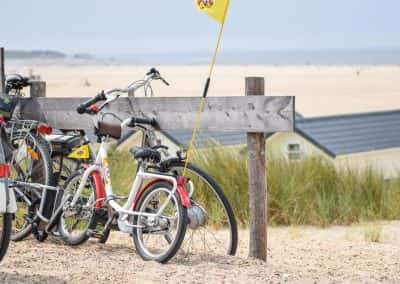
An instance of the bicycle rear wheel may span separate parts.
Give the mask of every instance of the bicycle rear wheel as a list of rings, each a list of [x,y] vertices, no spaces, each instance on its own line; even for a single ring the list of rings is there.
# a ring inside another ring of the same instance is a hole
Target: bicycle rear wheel
[[[191,255],[235,255],[238,244],[238,234],[237,223],[231,206],[227,198],[222,189],[212,177],[199,168],[189,163],[187,171],[187,176],[194,185],[194,191],[191,199],[192,203],[192,207],[188,209],[188,231],[181,251],[184,256],[188,257]],[[184,161],[176,160],[170,160],[165,162],[166,167],[168,172],[174,173],[176,175],[182,175],[185,164]]]
[[[13,137],[9,146],[12,154],[9,158],[9,162],[11,169],[11,175],[10,179],[21,180],[19,181],[38,183],[46,185],[53,185],[53,179],[52,164],[50,156],[50,149],[47,143],[41,136],[28,132],[19,136]],[[32,222],[35,218],[36,212],[39,209],[43,193],[48,194],[48,197],[55,193],[48,191],[40,191],[29,188],[20,188],[14,189],[17,203],[17,209],[11,237],[12,241],[20,241],[29,236],[32,231]],[[52,211],[53,204],[49,201],[43,210]]]
[[[139,199],[136,205],[135,210],[140,213],[147,214],[156,214],[161,209],[163,209],[159,216],[140,215],[134,217],[133,228],[133,238],[136,249],[139,255],[145,260],[151,260],[164,263],[171,259],[177,252],[181,246],[185,236],[187,224],[187,209],[181,204],[180,195],[176,192],[171,196],[172,185],[168,182],[160,181],[153,184],[147,189]]]
[[[0,213],[0,262],[1,262],[5,255],[7,251],[9,244],[11,235],[13,214],[9,213]]]

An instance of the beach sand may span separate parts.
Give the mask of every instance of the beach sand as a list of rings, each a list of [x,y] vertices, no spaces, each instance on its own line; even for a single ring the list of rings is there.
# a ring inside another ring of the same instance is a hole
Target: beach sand
[[[239,251],[236,257],[218,255],[195,255],[188,260],[175,257],[166,265],[144,261],[135,253],[132,240],[128,235],[117,232],[112,233],[109,242],[104,246],[92,240],[85,244],[73,248],[63,245],[60,239],[53,237],[43,243],[39,243],[31,237],[26,241],[11,244],[9,251],[0,267],[0,283],[9,284],[41,283],[40,284],[85,283],[378,283],[400,283],[400,222],[388,222],[373,225],[379,228],[381,234],[379,242],[366,241],[364,236],[369,224],[344,227],[332,227],[325,229],[310,227],[273,227],[269,229],[268,256],[268,263],[248,258],[248,240],[249,232],[245,230],[240,231]]]
[[[276,96],[285,95],[296,96],[296,110],[307,117],[336,114],[376,111],[400,108],[400,66],[263,66],[251,66],[217,65],[209,96],[243,96],[245,92],[245,76],[263,76],[266,80],[266,95]],[[150,66],[117,66],[72,64],[70,65],[35,63],[14,64],[11,60],[6,66],[6,73],[19,72],[25,74],[33,73],[41,76],[47,83],[47,93],[49,97],[92,97],[100,90],[117,87],[124,87],[134,80],[142,79],[144,74],[149,70]],[[187,96],[200,96],[208,70],[208,66],[161,66],[157,67],[165,78],[172,84],[169,88],[158,81],[153,84],[155,96],[160,97]],[[138,92],[137,96],[142,96],[144,92]]]

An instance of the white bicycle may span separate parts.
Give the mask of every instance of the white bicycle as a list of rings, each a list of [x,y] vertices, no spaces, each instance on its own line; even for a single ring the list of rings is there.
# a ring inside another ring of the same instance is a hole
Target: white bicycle
[[[104,117],[103,108],[118,98],[113,92],[128,92],[130,88],[122,89],[115,89],[103,92],[77,108],[78,113],[92,115],[95,123],[95,132],[101,142],[95,162],[81,170],[71,175],[64,185],[64,196],[68,196],[63,206],[59,227],[59,231],[68,245],[78,245],[84,242],[90,237],[99,234],[96,230],[96,215],[107,214],[111,212],[118,218],[111,218],[110,222],[116,219],[120,231],[131,234],[137,251],[144,260],[153,260],[164,263],[174,256],[179,249],[185,236],[187,224],[187,210],[191,205],[189,193],[186,187],[188,183],[184,177],[149,170],[150,166],[158,163],[161,158],[160,152],[150,148],[135,148],[131,150],[139,165],[129,196],[117,196],[112,189],[107,150],[107,145],[110,138],[119,139],[123,128],[129,127],[133,128],[139,124],[155,126],[155,119],[137,118],[133,117],[125,120],[118,124],[110,124],[97,119],[98,115]],[[121,206],[117,201],[126,199],[125,204]],[[98,101],[106,101],[100,106],[95,106]]]
[[[3,141],[7,138],[4,131],[3,127],[3,123],[0,123],[0,261],[3,259],[7,251],[11,237],[12,229],[12,222],[16,212],[17,207],[15,198],[13,190],[10,189],[8,179],[10,175],[10,168],[6,161],[3,146]]]

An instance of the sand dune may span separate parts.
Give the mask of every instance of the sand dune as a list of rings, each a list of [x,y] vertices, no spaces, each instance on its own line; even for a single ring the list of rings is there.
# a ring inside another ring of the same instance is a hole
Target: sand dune
[[[244,96],[244,77],[249,76],[264,76],[266,80],[267,95],[291,95],[296,96],[297,110],[306,116],[312,116],[381,110],[400,108],[400,66],[242,66],[218,65],[215,71],[215,75],[210,92],[210,96]],[[115,66],[93,65],[70,65],[70,66],[35,64],[16,65],[11,62],[7,66],[7,73],[18,72],[27,74],[31,71],[41,76],[48,84],[48,95],[53,97],[74,96],[86,97],[95,95],[99,90],[116,87],[123,87],[134,80],[141,79],[150,66]],[[208,66],[158,66],[159,70],[171,83],[171,87],[167,87],[158,81],[153,84],[156,96],[199,96],[208,70]]]

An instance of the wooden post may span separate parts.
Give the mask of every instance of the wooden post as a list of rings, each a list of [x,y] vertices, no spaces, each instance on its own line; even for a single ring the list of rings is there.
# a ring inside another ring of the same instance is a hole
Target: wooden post
[[[248,161],[249,195],[250,223],[249,256],[266,261],[267,255],[267,186],[266,177],[265,144],[265,133],[247,133]],[[246,80],[246,96],[264,96],[264,87],[265,85],[264,78],[260,77],[248,77]]]
[[[34,81],[31,83],[30,90],[30,96],[31,98],[46,97],[46,82],[42,81]]]
[[[0,49],[0,93],[5,93],[5,76],[4,59],[4,49],[2,46]]]

